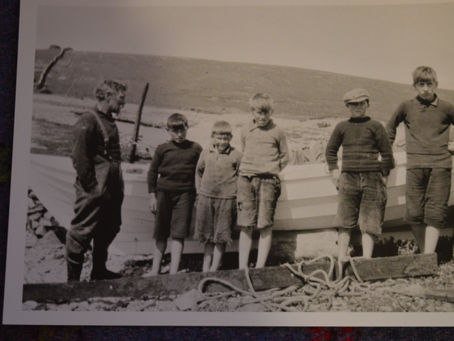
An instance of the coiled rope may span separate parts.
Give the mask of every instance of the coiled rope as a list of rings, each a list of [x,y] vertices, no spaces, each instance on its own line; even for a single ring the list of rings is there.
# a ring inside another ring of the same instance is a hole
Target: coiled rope
[[[352,296],[361,295],[370,290],[370,284],[363,282],[358,273],[353,258],[347,258],[342,260],[349,263],[353,271],[355,277],[347,276],[341,279],[332,280],[336,261],[331,255],[317,257],[309,261],[302,261],[296,264],[296,268],[288,263],[281,265],[286,268],[294,275],[302,280],[302,286],[294,285],[281,290],[276,288],[260,292],[255,291],[247,268],[245,274],[248,290],[242,289],[225,280],[214,277],[208,277],[204,279],[199,283],[198,290],[202,298],[198,304],[198,310],[202,309],[215,300],[225,297],[237,295],[242,296],[242,300],[239,304],[239,306],[255,303],[260,303],[269,311],[282,311],[287,312],[308,311],[312,305],[316,305],[325,304],[327,310],[332,309],[334,298],[341,296]],[[308,274],[303,273],[304,266],[314,263],[325,258],[329,259],[330,263],[328,271],[320,269],[315,270]],[[232,290],[221,294],[213,294],[205,293],[204,290],[208,283],[218,283]]]

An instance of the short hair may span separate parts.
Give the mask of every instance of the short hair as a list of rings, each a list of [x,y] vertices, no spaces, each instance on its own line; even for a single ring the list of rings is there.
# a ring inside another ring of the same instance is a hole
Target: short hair
[[[249,100],[249,104],[251,109],[254,108],[261,108],[272,109],[273,107],[273,100],[270,95],[269,95],[265,93],[256,93],[256,94],[252,96]]]
[[[106,79],[98,85],[95,89],[95,96],[99,101],[105,100],[107,96],[115,92],[124,91],[128,90],[127,89],[127,84],[119,81],[108,79]]]
[[[167,124],[167,128],[171,129],[182,128],[188,128],[188,121],[186,117],[182,114],[178,113],[173,113],[168,117]]]
[[[438,83],[437,79],[437,75],[435,71],[432,67],[426,66],[419,66],[413,71],[412,75],[413,81],[413,85],[416,85],[418,82],[423,81],[432,81],[436,83]]]
[[[216,134],[223,135],[227,135],[232,136],[232,128],[230,124],[226,121],[222,120],[215,122],[212,127],[211,134],[213,136]]]

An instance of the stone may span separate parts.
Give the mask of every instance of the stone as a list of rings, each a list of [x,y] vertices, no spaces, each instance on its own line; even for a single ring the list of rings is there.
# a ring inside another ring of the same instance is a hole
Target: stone
[[[296,247],[294,255],[295,259],[304,258],[313,258],[324,255],[330,255],[334,256],[337,255],[337,240],[338,236],[337,229],[333,229],[329,229],[319,230],[311,230],[299,232],[296,235]]]

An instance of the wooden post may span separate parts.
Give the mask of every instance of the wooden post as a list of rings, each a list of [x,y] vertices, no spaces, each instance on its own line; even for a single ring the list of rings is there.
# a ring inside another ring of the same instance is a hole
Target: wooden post
[[[148,81],[144,88],[141,100],[137,114],[135,122],[134,130],[133,141],[134,142],[131,147],[130,152],[128,159],[129,162],[133,163],[136,159],[135,155],[136,151],[136,144],[138,140],[139,132],[140,125],[141,121],[142,112],[146,96],[148,91],[149,85]]]

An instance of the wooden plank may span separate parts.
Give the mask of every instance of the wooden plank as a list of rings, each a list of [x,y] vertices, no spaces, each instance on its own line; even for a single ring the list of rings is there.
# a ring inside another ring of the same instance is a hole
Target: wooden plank
[[[223,270],[209,273],[181,273],[173,275],[163,275],[144,278],[140,277],[121,278],[116,280],[112,280],[88,282],[54,283],[24,284],[23,289],[23,301],[52,302],[67,302],[75,300],[85,300],[92,297],[128,297],[141,298],[172,295],[178,295],[197,288],[202,280],[208,277],[213,277],[226,281],[243,290],[249,290],[244,270]],[[255,290],[265,290],[273,288],[282,288],[294,285],[302,285],[302,280],[296,277],[287,269],[283,267],[278,266],[259,269],[249,269],[251,281]],[[303,267],[303,273],[309,273],[317,269],[323,269],[327,271],[329,266],[329,262],[319,262]],[[218,283],[208,283],[204,291],[216,292],[232,290]]]
[[[438,269],[437,260],[437,256],[434,252],[433,254],[413,254],[388,257],[380,257],[368,259],[357,257],[353,258],[354,265],[360,278],[363,280],[374,280],[392,278],[410,277],[426,275],[432,275],[436,274]],[[345,275],[355,276],[353,270],[350,264],[347,264],[345,271]]]
[[[208,277],[212,277],[226,281],[243,290],[249,290],[244,270],[224,270],[210,273],[181,273],[173,275],[163,275],[145,278],[139,277],[127,277],[116,280],[87,282],[28,284],[23,285],[23,301],[52,302],[67,302],[77,300],[85,300],[92,297],[128,297],[141,298],[174,295],[178,295],[197,288],[202,280]],[[362,280],[373,280],[391,278],[406,277],[437,274],[437,254],[419,254],[367,259],[353,258],[356,270]],[[249,274],[254,289],[258,291],[274,288],[281,288],[293,285],[301,285],[303,282],[292,274],[289,270],[283,267],[276,266],[259,269],[250,269]],[[317,269],[329,270],[329,261],[323,261],[303,266],[303,273],[308,274]],[[219,292],[232,290],[218,283],[208,282],[205,289],[210,292]],[[344,274],[354,276],[351,265],[347,264]]]

